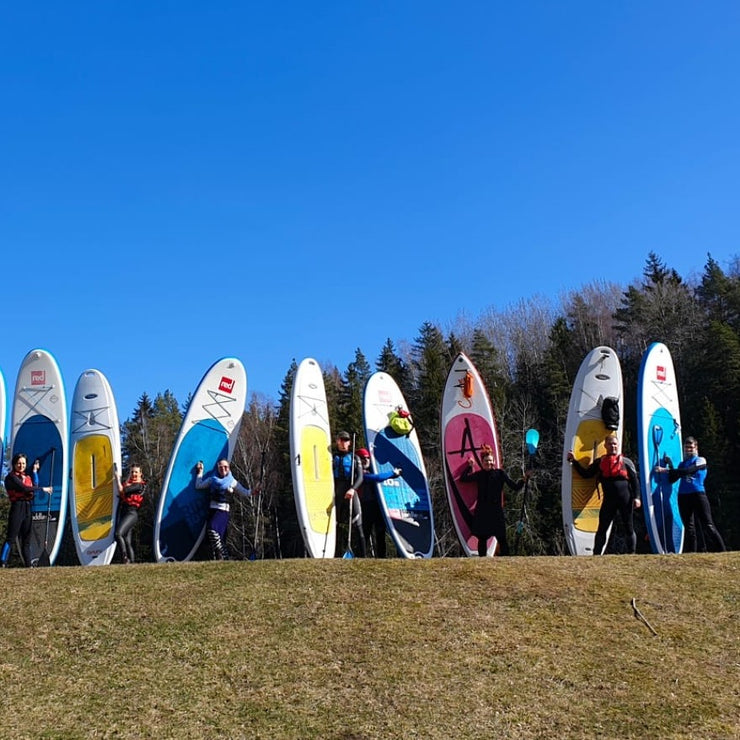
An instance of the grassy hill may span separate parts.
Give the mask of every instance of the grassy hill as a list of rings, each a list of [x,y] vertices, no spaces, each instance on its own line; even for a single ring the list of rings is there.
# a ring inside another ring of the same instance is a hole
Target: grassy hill
[[[2,592],[0,650],[4,699],[0,717],[1,737],[66,738],[215,738],[474,738],[487,737],[728,738],[740,736],[740,553],[709,555],[582,558],[437,559],[426,561],[299,560],[3,570],[0,574]],[[648,624],[635,616],[632,599]]]

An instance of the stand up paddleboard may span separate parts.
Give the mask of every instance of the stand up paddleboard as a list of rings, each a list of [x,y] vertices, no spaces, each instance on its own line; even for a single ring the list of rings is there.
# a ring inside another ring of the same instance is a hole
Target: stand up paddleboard
[[[480,455],[483,444],[492,447],[496,468],[501,468],[501,456],[495,419],[489,398],[479,374],[471,361],[464,353],[460,353],[454,361],[447,377],[442,400],[441,415],[441,440],[447,497],[454,526],[461,544],[467,556],[478,556],[478,538],[472,534],[471,529],[477,497],[477,484],[473,482],[461,482],[460,477],[468,467],[467,459],[472,456],[481,468]],[[497,542],[495,536],[487,540],[487,554],[491,556],[495,554]]]
[[[336,529],[330,427],[325,389],[321,368],[315,360],[306,357],[299,365],[293,383],[290,408],[290,448],[294,495],[299,524],[308,556],[316,558],[334,558],[336,543]]]
[[[594,459],[605,454],[604,438],[610,431],[616,435],[621,446],[623,422],[623,393],[621,367],[615,351],[609,347],[601,346],[592,350],[584,359],[577,373],[570,399],[565,431],[562,464],[562,512],[566,543],[572,555],[592,555],[603,496],[595,478],[584,479],[567,461],[567,452],[572,449],[574,456],[583,467],[588,467]],[[618,429],[608,430],[602,418],[602,405],[605,398],[616,398],[619,406]],[[610,537],[607,531],[606,543]]]
[[[29,475],[35,459],[39,459],[38,484],[42,487],[52,486],[53,492],[36,491],[31,505],[32,525],[30,549],[32,565],[54,564],[62,541],[67,504],[68,476],[68,430],[66,404],[63,382],[59,368],[53,356],[45,350],[37,349],[31,351],[23,360],[18,374],[12,409],[11,435],[11,457],[21,452],[26,455]]]
[[[677,503],[679,481],[669,482],[667,473],[655,473],[654,468],[658,465],[664,466],[662,460],[667,455],[676,466],[683,456],[679,405],[675,372],[670,352],[663,343],[652,343],[643,356],[638,379],[638,406],[637,410],[640,478],[643,495],[643,508],[653,553],[680,553],[683,545],[684,529]]]
[[[80,375],[73,394],[70,412],[70,441],[71,459],[70,482],[70,516],[75,545],[81,565],[106,565],[111,562],[116,546],[114,535],[118,503],[118,491],[114,473],[121,470],[121,451],[119,421],[113,393],[106,377],[99,370],[89,369]]]
[[[213,474],[218,459],[231,460],[245,407],[247,388],[246,372],[241,362],[235,358],[223,358],[212,365],[199,384],[191,400],[175,441],[163,483],[155,520],[154,549],[157,562],[189,561],[193,556],[204,538],[209,506],[208,492],[195,489],[197,461],[204,463],[204,477]]]
[[[392,377],[379,371],[369,378],[364,391],[364,422],[367,442],[371,457],[371,466],[374,472],[389,472],[395,468],[402,468],[401,476],[378,483],[379,502],[384,515],[389,533],[400,555],[406,558],[431,558],[434,546],[434,525],[427,477],[416,430],[412,429],[409,434],[401,435],[389,428],[389,414],[398,409],[408,410],[401,391]]]

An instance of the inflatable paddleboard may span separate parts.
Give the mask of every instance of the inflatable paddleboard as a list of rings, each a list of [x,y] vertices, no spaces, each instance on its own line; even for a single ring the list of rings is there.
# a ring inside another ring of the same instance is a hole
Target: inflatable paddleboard
[[[615,351],[605,345],[594,349],[584,358],[576,376],[570,399],[565,431],[562,464],[562,512],[566,543],[572,555],[592,555],[602,499],[601,487],[596,482],[596,478],[585,479],[568,463],[567,454],[570,449],[583,467],[588,467],[594,459],[605,454],[604,438],[609,433],[602,418],[602,405],[605,398],[616,398],[619,405],[618,429],[612,431],[617,437],[621,446],[623,423],[623,389],[621,367]],[[606,543],[610,537],[607,531]]]
[[[290,408],[290,448],[294,495],[299,524],[308,556],[316,558],[334,558],[336,542],[336,528],[330,428],[327,401],[321,368],[314,359],[306,358],[299,364],[293,383]]]
[[[477,498],[477,484],[473,482],[461,482],[460,477],[468,467],[467,460],[472,456],[481,468],[480,457],[482,446],[486,445],[492,448],[496,467],[501,468],[501,457],[496,422],[488,395],[479,374],[471,361],[464,353],[460,353],[453,362],[447,378],[442,399],[441,414],[441,441],[447,497],[454,526],[461,544],[467,556],[478,556],[478,539],[470,532]],[[496,537],[490,537],[487,543],[487,553],[490,557],[496,552]]]
[[[11,429],[11,457],[21,452],[26,455],[29,474],[36,458],[40,461],[38,484],[43,487],[53,486],[53,493],[36,491],[32,502],[31,565],[38,564],[40,557],[43,563],[48,555],[49,564],[53,564],[58,554],[63,534],[68,492],[68,426],[65,393],[61,374],[55,358],[42,348],[30,351],[22,362],[18,375],[13,399]]]
[[[73,394],[70,412],[70,517],[77,555],[81,565],[105,565],[111,562],[116,546],[114,535],[118,503],[118,492],[114,472],[121,470],[121,450],[119,421],[113,393],[106,377],[97,369],[88,369],[80,375]]]
[[[204,461],[204,478],[213,474],[218,460],[224,458],[230,461],[235,447],[247,397],[247,377],[242,363],[237,358],[223,358],[213,364],[203,377],[190,402],[174,444],[160,494],[155,522],[154,545],[156,562],[188,561],[192,558],[204,538],[209,506],[208,492],[195,489],[196,476],[195,467],[198,461]]]
[[[373,472],[389,472],[395,468],[402,468],[402,476],[377,483],[380,505],[385,517],[388,531],[400,555],[406,558],[431,558],[434,546],[434,525],[427,476],[416,431],[412,429],[409,434],[399,434],[389,428],[389,415],[398,409],[408,410],[405,400],[399,387],[390,375],[378,371],[369,378],[364,391],[364,424]]]
[[[680,414],[675,371],[668,347],[661,343],[652,343],[643,356],[638,378],[638,407],[637,412],[640,478],[643,495],[643,508],[652,551],[656,553],[680,553],[683,545],[684,529],[677,503],[679,481],[669,482],[667,473],[657,474],[653,470],[659,464],[663,467],[663,457],[667,455],[676,467],[683,457]]]

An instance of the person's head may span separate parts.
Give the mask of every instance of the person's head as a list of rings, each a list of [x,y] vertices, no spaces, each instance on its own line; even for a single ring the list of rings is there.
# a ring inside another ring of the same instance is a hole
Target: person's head
[[[481,465],[483,469],[491,469],[495,468],[495,460],[493,450],[490,445],[484,444],[481,448],[481,456],[480,454]]]
[[[11,462],[12,464],[12,468],[14,472],[22,472],[26,470],[27,464],[27,456],[23,453],[16,453],[13,457]]]
[[[369,451],[365,448],[359,448],[356,453],[360,460],[364,468],[369,467],[370,461],[370,455]]]
[[[143,479],[141,466],[137,464],[131,464],[129,471],[129,478],[131,481],[138,482]]]
[[[698,452],[698,444],[697,439],[691,436],[687,436],[683,442],[683,446],[684,454],[688,456],[691,455],[696,455]]]
[[[341,451],[345,452],[349,450],[351,443],[351,438],[348,432],[344,431],[339,431],[336,436],[336,442],[337,448]]]
[[[616,435],[607,435],[604,441],[605,446],[607,454],[614,455],[618,453],[619,447],[619,443]]]
[[[222,478],[229,474],[230,469],[230,465],[228,460],[224,459],[219,459],[216,466],[217,477]]]

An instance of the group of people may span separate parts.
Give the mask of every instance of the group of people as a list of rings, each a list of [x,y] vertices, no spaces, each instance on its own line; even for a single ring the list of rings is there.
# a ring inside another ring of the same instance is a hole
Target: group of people
[[[338,522],[348,522],[348,551],[366,557],[369,553],[378,558],[386,558],[386,536],[385,523],[375,484],[402,475],[400,467],[381,473],[370,472],[370,452],[365,448],[355,450],[352,438],[347,431],[337,433],[332,457],[335,507]],[[622,519],[629,553],[635,553],[637,541],[633,523],[633,511],[641,507],[640,488],[634,462],[620,454],[617,436],[609,434],[604,441],[606,452],[584,467],[569,450],[567,459],[583,478],[597,477],[603,494],[593,553],[603,553],[608,531],[617,515]],[[666,456],[654,469],[654,473],[667,474],[671,483],[679,479],[678,508],[685,529],[684,552],[694,552],[697,548],[697,520],[711,549],[725,551],[725,545],[713,521],[705,486],[707,463],[698,453],[696,438],[688,437],[683,442],[684,458],[676,467]],[[527,470],[519,481],[513,481],[506,472],[496,466],[492,448],[483,447],[480,457],[481,467],[477,470],[472,456],[459,480],[477,483],[477,501],[473,511],[472,534],[478,538],[478,554],[485,557],[488,538],[497,537],[500,555],[509,555],[503,504],[503,488],[519,491],[532,474]],[[4,480],[10,504],[6,538],[0,552],[0,567],[6,567],[13,543],[18,541],[23,562],[31,566],[30,544],[32,524],[31,503],[37,490],[51,495],[53,488],[38,486],[39,460],[34,461],[29,472],[27,458],[22,452],[12,457],[11,470]],[[249,490],[234,478],[227,459],[217,461],[215,474],[204,477],[204,463],[197,462],[195,487],[209,495],[209,512],[206,531],[213,559],[227,559],[226,539],[231,498],[235,493],[247,497],[259,494],[259,485]],[[145,495],[146,485],[140,464],[132,464],[125,482],[115,472],[119,501],[115,538],[123,564],[136,562],[132,536]],[[344,548],[338,539],[336,553],[340,557]],[[354,532],[355,548],[351,544]]]
[[[610,434],[604,440],[606,452],[585,467],[574,457],[572,450],[568,452],[567,459],[582,477],[589,478],[596,476],[601,485],[603,495],[593,551],[597,555],[602,554],[606,543],[606,536],[618,513],[624,526],[628,552],[632,553],[636,551],[637,540],[633,524],[633,511],[641,507],[640,487],[634,463],[619,453],[619,443],[616,435]],[[667,474],[671,483],[679,480],[677,499],[679,512],[684,528],[684,552],[697,552],[697,538],[696,521],[700,523],[708,548],[723,552],[726,548],[722,538],[713,521],[705,487],[707,468],[706,460],[698,455],[698,443],[694,437],[688,436],[683,443],[683,460],[674,468],[673,462],[667,457],[662,460],[663,464],[654,466],[653,473]]]
[[[11,469],[4,481],[10,504],[5,542],[0,550],[0,567],[7,567],[13,544],[17,542],[24,565],[32,566],[31,548],[32,518],[31,506],[36,490],[52,495],[54,488],[38,486],[38,473],[40,462],[35,460],[29,473],[27,458],[24,453],[16,453],[11,460]],[[259,488],[247,489],[233,478],[228,460],[222,459],[217,462],[215,474],[203,478],[203,462],[197,462],[195,487],[206,492],[209,497],[209,512],[206,529],[213,559],[224,559],[228,557],[225,543],[230,509],[229,499],[235,493],[245,496],[258,495]],[[146,493],[146,485],[140,464],[133,463],[130,467],[128,478],[124,482],[114,467],[114,476],[118,493],[118,507],[114,537],[123,564],[135,563],[133,534]]]

